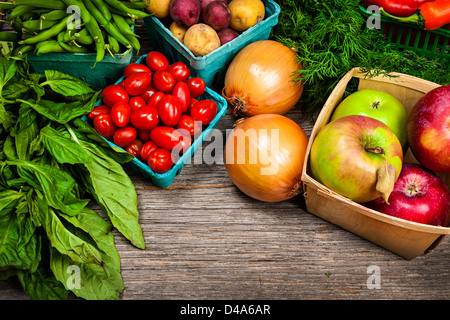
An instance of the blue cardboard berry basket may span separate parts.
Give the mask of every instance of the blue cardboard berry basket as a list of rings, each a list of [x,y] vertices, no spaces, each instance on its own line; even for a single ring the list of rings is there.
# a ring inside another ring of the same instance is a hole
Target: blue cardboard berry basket
[[[201,57],[194,56],[190,50],[175,37],[174,37],[169,29],[165,26],[161,20],[153,16],[144,19],[151,46],[156,50],[165,54],[171,61],[180,61],[186,64],[191,70],[191,76],[196,77],[201,77],[205,82],[208,87],[222,86],[225,76],[227,68],[236,54],[244,47],[253,42],[269,39],[272,28],[278,23],[278,19],[280,12],[280,6],[272,0],[262,0],[265,6],[265,18],[260,22],[242,33],[236,38],[208,54]]]
[[[214,91],[207,87],[204,94],[198,98],[198,100],[209,99],[216,102],[218,107],[218,113],[212,121],[193,142],[189,148],[178,160],[174,165],[171,170],[161,174],[153,172],[148,165],[137,158],[135,158],[129,163],[132,169],[142,174],[146,178],[152,181],[153,184],[162,188],[167,188],[172,184],[176,176],[180,174],[185,164],[189,163],[194,154],[208,139],[213,129],[215,129],[221,118],[226,114],[227,108],[227,103],[225,99]],[[146,55],[143,55],[135,62],[145,64]],[[109,140],[105,139],[112,147],[119,148],[120,150],[124,150]],[[102,99],[98,99],[95,105],[99,105],[102,104]],[[123,76],[114,83],[116,84],[120,83],[124,78]],[[83,116],[83,120],[88,121],[87,116]]]

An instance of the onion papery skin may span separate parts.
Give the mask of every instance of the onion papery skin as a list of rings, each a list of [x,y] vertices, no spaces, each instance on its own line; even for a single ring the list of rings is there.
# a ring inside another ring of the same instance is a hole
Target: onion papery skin
[[[245,47],[235,56],[226,72],[222,94],[223,96],[233,108],[233,113],[243,116],[253,116],[259,114],[285,114],[295,106],[302,94],[304,86],[302,82],[294,81],[295,72],[302,69],[302,64],[299,62],[295,52],[286,46],[274,40],[262,40],[253,43]]]
[[[224,153],[224,160],[227,172],[234,184],[244,193],[250,197],[264,202],[277,202],[287,200],[301,193],[302,189],[301,177],[308,140],[307,136],[301,127],[294,121],[282,115],[274,114],[263,114],[254,116],[240,121],[229,135],[226,142]]]

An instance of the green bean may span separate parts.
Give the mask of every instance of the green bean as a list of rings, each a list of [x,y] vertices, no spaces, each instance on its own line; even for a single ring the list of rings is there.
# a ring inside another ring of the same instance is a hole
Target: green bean
[[[146,13],[146,12],[130,8],[129,8],[119,1],[117,0],[105,0],[105,2],[116,9],[120,11],[126,12],[133,20],[139,19],[152,16],[151,15],[151,14]]]
[[[132,47],[136,49],[139,54],[140,47],[140,43],[138,39],[137,40],[137,35],[133,32],[131,28],[127,23],[123,17],[119,15],[113,14],[113,19],[116,26],[124,35],[129,41],[131,43]]]
[[[109,21],[111,20],[111,13],[108,7],[104,2],[103,0],[92,0],[92,1],[95,6],[101,13],[106,20]]]
[[[70,45],[64,42],[59,42],[59,45],[66,51],[72,53],[85,53],[89,52],[88,48],[87,48],[83,46]]]
[[[17,42],[19,38],[19,37],[16,33],[5,31],[4,32],[0,32],[0,41],[13,42]]]
[[[92,36],[91,36],[86,28],[83,28],[81,31],[74,34],[75,38],[76,41],[84,45],[89,45],[94,44],[94,40]]]
[[[133,1],[135,2],[119,1],[122,3],[127,7],[133,9],[144,9],[149,6],[149,3],[145,1]]]
[[[68,13],[64,10],[53,10],[49,12],[41,15],[40,19],[45,20],[58,20],[62,19],[68,15]]]
[[[100,12],[93,4],[90,0],[84,0],[86,6],[91,13],[92,15],[104,29],[105,30],[110,34],[116,38],[119,42],[128,48],[131,48],[131,45],[127,38],[124,36],[122,34],[115,26],[107,21]]]
[[[12,20],[18,17],[21,17],[27,13],[33,11],[31,10],[36,9],[32,6],[28,5],[16,5],[12,11],[10,12],[8,17],[7,20]]]
[[[28,20],[23,22],[23,27],[28,30],[31,31],[36,32],[47,29],[51,28],[53,26],[58,23],[58,21],[50,20]]]
[[[112,53],[115,54],[119,53],[120,51],[120,45],[118,41],[112,36],[108,34],[108,41],[109,47]]]
[[[12,1],[17,5],[27,5],[40,8],[56,9],[60,9],[65,10],[67,7],[62,1],[58,0],[16,0]]]
[[[58,34],[66,28],[68,18],[64,18],[66,19],[63,19],[58,23],[50,28],[41,32],[35,36],[18,42],[20,43],[18,44],[32,44],[47,40],[50,38],[57,36]]]
[[[52,52],[63,53],[67,51],[65,50],[64,50],[56,40],[46,40],[48,41],[43,41],[37,44],[36,47],[36,54],[39,55],[44,53],[48,53]]]
[[[83,2],[84,1],[72,0],[63,0],[64,3],[68,6],[75,6],[79,7],[80,11],[81,18],[85,24],[90,22],[91,16],[89,12],[86,8]]]
[[[96,58],[95,63],[93,67],[104,58],[105,52],[105,41],[100,29],[100,28],[96,20],[97,19],[91,19],[90,22],[85,25],[90,34],[94,40],[96,49]]]
[[[12,54],[14,56],[18,56],[23,55],[27,53],[32,51],[34,49],[34,45],[20,45],[18,46],[17,46],[13,49]]]
[[[7,10],[12,9],[16,6],[11,2],[0,2],[0,9]]]

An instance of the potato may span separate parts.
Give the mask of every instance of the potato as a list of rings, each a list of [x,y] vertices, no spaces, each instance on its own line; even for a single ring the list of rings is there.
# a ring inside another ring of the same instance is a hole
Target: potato
[[[169,27],[169,29],[173,35],[175,37],[180,40],[181,43],[184,43],[184,37],[187,30],[188,29],[184,26],[178,24],[177,22],[173,21]]]
[[[153,14],[155,17],[160,18],[165,18],[169,16],[169,8],[170,0],[151,0],[149,5],[146,9],[149,13]]]
[[[203,23],[198,23],[190,27],[186,32],[184,39],[184,45],[196,56],[202,56],[206,55],[216,49],[220,47],[221,43],[216,31],[211,27]]]
[[[237,32],[230,28],[225,28],[218,31],[217,32],[218,35],[221,42],[221,45],[223,45],[228,42],[238,37],[239,35]]]
[[[233,0],[229,3],[229,7],[231,12],[231,22],[230,24],[231,28],[239,32],[242,32],[248,29],[264,19],[265,14],[265,10],[264,3],[260,0]]]
[[[231,19],[231,13],[228,5],[220,1],[214,1],[209,3],[203,12],[202,16],[203,22],[212,27],[217,31],[225,28],[229,27]]]
[[[226,0],[200,0],[201,8],[201,16],[202,14],[206,8],[208,4],[214,1],[220,1],[227,5],[228,5],[228,1]]]
[[[200,6],[200,0],[171,0],[169,7],[169,13],[172,19],[178,23],[179,25],[183,25],[189,27],[195,24],[199,21],[201,7]]]

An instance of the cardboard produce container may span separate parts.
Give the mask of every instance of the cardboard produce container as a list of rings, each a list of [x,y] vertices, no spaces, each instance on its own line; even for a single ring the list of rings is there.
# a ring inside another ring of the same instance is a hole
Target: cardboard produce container
[[[387,92],[399,100],[404,106],[408,113],[422,96],[439,85],[425,80],[402,74],[391,74],[396,77],[377,76],[369,79],[364,79],[364,74],[360,72],[358,68],[353,68],[339,82],[324,105],[317,119],[311,134],[305,157],[305,164],[302,174],[302,180],[307,211],[319,217],[343,228],[382,247],[410,260],[422,254],[426,254],[435,248],[450,232],[450,227],[435,226],[417,223],[398,218],[392,217],[368,208],[345,197],[331,190],[314,179],[311,172],[309,160],[312,143],[319,132],[329,121],[334,110],[342,100],[347,85],[352,78],[359,78],[359,85],[358,90],[367,89],[375,89]],[[404,163],[417,162],[409,149],[404,158]],[[450,187],[450,174],[439,174],[446,184]]]

